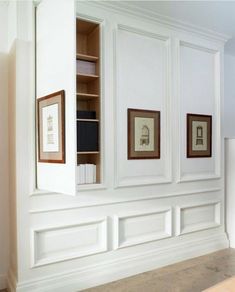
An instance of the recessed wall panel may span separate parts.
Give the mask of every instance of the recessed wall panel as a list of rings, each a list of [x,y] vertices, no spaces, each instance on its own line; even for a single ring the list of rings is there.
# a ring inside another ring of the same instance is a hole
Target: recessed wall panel
[[[220,212],[221,207],[220,202],[214,202],[210,203],[202,204],[195,205],[178,207],[177,210],[177,235],[189,233],[212,228],[219,226],[221,221],[221,210]]]
[[[219,176],[220,168],[220,116],[219,112],[220,88],[219,78],[220,74],[218,66],[219,62],[219,55],[216,51],[186,43],[180,41],[179,50],[179,56],[180,64],[179,79],[180,83],[179,90],[180,101],[179,99],[180,109],[179,116],[180,122],[179,129],[180,152],[179,173],[179,180],[182,181],[213,178]],[[212,115],[212,157],[204,158],[187,158],[187,128],[186,117],[187,113],[198,114]]]
[[[140,244],[151,241],[158,240],[165,238],[170,237],[172,232],[171,215],[171,209],[169,208],[159,211],[153,211],[150,213],[139,213],[127,215],[119,216],[115,216],[115,247],[120,248]]]
[[[81,257],[106,251],[107,249],[107,224],[106,219],[102,219],[97,221],[87,222],[79,224],[38,230],[33,231],[32,247],[33,257],[33,266],[39,266],[47,264]]]
[[[163,37],[125,27],[121,27],[117,30],[116,37],[116,52],[117,56],[116,63],[116,122],[117,140],[116,155],[117,167],[116,180],[117,186],[137,185],[164,182],[170,180],[170,156],[169,147],[171,137],[168,132],[167,105],[169,101],[169,85],[168,81],[169,73],[169,40]],[[127,159],[127,108],[153,110],[157,110],[161,112],[161,154],[160,159],[130,160]]]

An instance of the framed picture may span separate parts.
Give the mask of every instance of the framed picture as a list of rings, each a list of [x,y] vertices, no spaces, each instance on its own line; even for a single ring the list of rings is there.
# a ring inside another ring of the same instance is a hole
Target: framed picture
[[[206,157],[211,157],[212,155],[212,116],[210,115],[188,114],[187,115],[187,157],[189,158]]]
[[[135,109],[128,109],[128,159],[160,159],[160,111],[145,110]]]
[[[39,162],[54,163],[65,163],[65,92],[62,90],[38,99],[37,102],[38,133],[38,146]]]

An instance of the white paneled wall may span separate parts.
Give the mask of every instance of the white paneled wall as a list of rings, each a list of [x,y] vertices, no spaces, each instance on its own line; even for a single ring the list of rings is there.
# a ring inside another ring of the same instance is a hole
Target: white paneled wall
[[[193,204],[187,206],[183,206],[177,207],[177,223],[176,227],[177,231],[177,235],[179,235],[198,231],[215,227],[218,227],[221,223],[221,206],[220,202],[209,202],[211,203]]]
[[[83,223],[73,224],[66,226],[55,226],[50,228],[33,230],[32,233],[32,267],[63,261],[90,255],[107,251],[107,218],[98,219],[98,218],[91,221],[86,221]],[[55,242],[57,243],[55,247]]]
[[[119,25],[116,31],[116,62],[116,110],[116,131],[117,135],[116,144],[116,150],[117,178],[116,176],[117,187],[124,186],[130,186],[162,183],[171,181],[171,153],[170,149],[171,145],[169,122],[170,98],[169,94],[170,66],[170,41],[168,37],[143,30],[139,28],[133,29],[132,27]],[[127,144],[126,139],[127,135],[127,109],[130,108],[159,110],[161,113],[161,159],[155,160],[127,160]]]
[[[220,101],[221,97],[220,88],[220,65],[222,62],[219,50],[214,49],[209,46],[205,47],[185,42],[180,42],[180,50],[179,54],[180,68],[179,76],[178,77],[180,81],[179,92],[179,96],[180,110],[179,114],[180,118],[180,131],[179,135],[180,139],[180,148],[179,181],[198,180],[220,177],[221,134],[220,127]],[[206,158],[191,159],[186,157],[186,133],[187,129],[186,122],[186,117],[187,113],[192,113],[212,115],[212,157]]]
[[[115,246],[117,249],[147,242],[159,240],[164,238],[171,237],[172,233],[172,211],[170,207],[165,209],[152,211],[150,210],[146,213],[131,213],[123,215],[116,215],[114,219]]]
[[[235,140],[234,138],[230,138],[225,140],[225,149],[226,167],[225,171],[226,177],[225,181],[226,185],[226,230],[228,234],[230,245],[233,248],[235,248],[235,214],[234,210],[235,206],[235,195],[234,197],[235,189],[234,179],[235,171],[235,167],[234,169],[235,161]]]
[[[225,64],[225,72],[224,70],[225,83],[224,114],[224,137],[229,138],[235,138],[235,130],[234,126],[235,122],[234,110],[235,106],[235,95],[234,86],[235,66],[235,55],[231,55],[225,54],[224,62]]]
[[[104,184],[98,189],[80,190],[75,197],[36,189],[29,174],[34,173],[33,156],[21,151],[26,166],[16,172],[22,179],[17,195],[19,201],[18,230],[17,236],[19,248],[18,261],[18,283],[14,282],[13,277],[9,279],[10,287],[16,286],[18,292],[35,291],[76,291],[152,269],[181,260],[228,247],[228,242],[224,229],[224,191],[222,134],[220,124],[220,105],[223,100],[223,48],[225,40],[213,33],[209,34],[201,30],[196,31],[177,26],[173,23],[163,24],[155,18],[141,15],[133,10],[131,15],[123,2],[110,4],[104,3],[78,2],[76,16],[100,22],[102,31],[101,62],[104,78],[102,82],[102,102],[104,154]],[[127,160],[127,111],[128,107],[140,109],[161,110],[161,158],[157,160]],[[187,112],[213,115],[213,153],[211,158],[186,159],[186,116]],[[53,60],[63,60],[68,66],[68,72],[62,72],[64,85],[70,83],[74,68],[62,58],[75,46],[75,39],[65,43],[61,40],[66,50],[53,51]],[[34,123],[34,118],[28,107],[28,111],[17,111],[17,117],[25,127],[24,141],[17,140],[23,149],[23,142],[30,146],[31,136],[28,124]],[[62,13],[61,9],[71,9],[72,5],[63,6],[65,0],[56,1],[56,9],[50,6],[51,15],[39,14],[39,25],[48,24]],[[47,80],[45,81],[42,73],[47,71],[45,67],[39,64],[37,73],[40,79],[37,90],[46,94]],[[58,31],[41,30],[40,38],[51,37],[45,33],[56,34],[54,41],[58,36]],[[29,101],[32,96],[28,93],[17,96],[18,101]],[[51,5],[52,1],[43,0],[41,5]],[[49,180],[61,179],[57,176],[47,176]],[[38,63],[41,59],[42,48],[38,52]],[[66,139],[74,139],[73,135],[68,134]],[[72,11],[66,11],[66,15],[73,15]],[[24,131],[20,126],[18,135]]]
[[[234,194],[235,190],[234,179],[235,171],[234,167],[235,159],[235,141],[234,139],[235,135],[234,122],[235,122],[234,118],[235,98],[234,87],[235,65],[235,56],[225,54],[225,91],[224,114],[224,126],[225,148],[225,161],[226,167],[225,171],[226,199],[226,230],[228,234],[230,245],[233,249],[235,246],[235,224],[234,226],[235,218],[235,214],[234,210],[235,206],[235,198]]]

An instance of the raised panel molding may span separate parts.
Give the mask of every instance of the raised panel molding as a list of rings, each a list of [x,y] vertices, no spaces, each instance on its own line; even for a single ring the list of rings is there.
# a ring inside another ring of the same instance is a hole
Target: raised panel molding
[[[114,39],[114,55],[116,55],[114,62],[114,81],[115,111],[115,134],[117,133],[118,125],[118,120],[119,118],[117,112],[119,108],[119,101],[118,70],[118,58],[119,54],[117,49],[118,43],[118,31],[123,31],[161,41],[164,47],[165,55],[165,60],[164,67],[165,71],[164,76],[164,96],[161,97],[163,103],[161,112],[161,160],[164,159],[164,165],[160,167],[163,171],[159,174],[139,175],[128,175],[124,177],[120,176],[121,171],[119,166],[120,162],[120,158],[118,153],[119,143],[123,143],[123,139],[119,142],[116,134],[114,137],[115,145],[115,188],[143,185],[151,185],[167,183],[172,183],[172,164],[171,147],[172,143],[170,122],[171,94],[171,38],[167,35],[154,33],[154,32],[142,30],[142,29],[121,24],[117,24]]]
[[[214,164],[213,171],[199,171],[192,169],[192,172],[187,172],[182,169],[182,147],[186,147],[186,145],[181,143],[183,135],[186,135],[182,129],[181,120],[179,119],[179,123],[177,133],[177,138],[179,142],[178,150],[177,183],[195,181],[217,179],[221,178],[221,145],[222,141],[221,134],[221,98],[223,98],[221,87],[222,82],[221,79],[221,64],[222,60],[220,51],[214,48],[210,48],[199,45],[181,40],[177,38],[175,47],[177,56],[176,60],[177,68],[177,102],[176,106],[177,110],[177,116],[180,117],[182,116],[181,107],[181,82],[180,84],[181,74],[180,68],[181,60],[181,53],[180,51],[181,47],[191,48],[192,49],[208,53],[213,55],[214,59],[214,97],[213,120],[213,125],[214,123],[212,134],[213,139],[212,142],[213,151],[212,156],[210,159],[214,159]],[[201,112],[197,113],[203,113],[203,107]],[[185,125],[186,123],[186,117],[185,119]],[[197,161],[194,159],[195,163]]]
[[[80,291],[112,281],[114,281],[131,276],[145,272],[184,260],[185,260],[210,253],[229,247],[229,243],[225,233],[217,233],[219,234],[200,237],[201,238],[195,237],[185,240],[181,240],[174,244],[169,246],[167,245],[161,247],[140,252],[126,254],[126,256],[119,256],[110,260],[98,261],[96,265],[85,266],[84,269],[74,267],[73,271],[69,270],[59,271],[55,274],[47,276],[43,275],[17,282],[13,280],[13,277],[8,279],[8,286],[14,288],[10,291],[33,291],[37,292],[54,291],[65,291],[65,282],[66,284],[66,291]]]
[[[170,207],[161,210],[157,210],[149,212],[141,213],[131,213],[114,217],[114,245],[115,249],[118,249],[130,246],[141,244],[148,242],[162,239],[167,238],[172,236],[172,211]]]
[[[61,226],[57,226],[49,228],[36,229],[32,230],[31,255],[32,253],[32,267],[35,267],[73,259],[95,254],[107,251],[107,217],[99,219],[95,219],[91,221],[79,223],[71,225]]]
[[[180,206],[176,207],[176,235],[180,235],[199,231],[203,230],[217,227],[221,225],[221,204],[220,200],[215,202],[203,203],[184,206]]]

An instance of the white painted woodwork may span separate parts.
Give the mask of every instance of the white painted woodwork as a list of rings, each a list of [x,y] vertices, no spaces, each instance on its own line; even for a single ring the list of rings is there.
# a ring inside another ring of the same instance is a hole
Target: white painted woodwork
[[[115,228],[114,226],[115,238],[115,245],[116,249],[126,247],[143,243],[151,241],[159,240],[165,238],[170,237],[172,233],[172,212],[170,208],[166,209],[145,213],[131,213],[127,215],[121,215],[115,216],[114,220]]]
[[[81,223],[65,226],[58,226],[45,229],[32,230],[32,252],[33,250],[32,259],[32,266],[34,267],[62,261],[77,258],[94,254],[107,251],[107,220],[106,219],[99,219],[88,222]]]
[[[223,125],[224,137],[229,138],[235,138],[235,126],[234,128],[235,120],[234,110],[235,106],[235,94],[234,87],[235,65],[235,56],[231,55],[225,54],[224,61],[224,112],[224,121]]]
[[[208,47],[201,46],[191,43],[180,41],[179,44],[179,93],[179,129],[180,156],[178,180],[181,181],[198,180],[216,178],[220,176],[220,165],[221,145],[220,112],[219,110],[221,94],[220,89],[220,55],[219,51]],[[187,151],[186,147],[187,139],[187,130],[186,117],[187,113],[212,115],[212,157],[206,158],[187,158],[186,155]]]
[[[231,138],[225,140],[225,159],[226,167],[225,171],[226,177],[225,181],[226,187],[226,224],[230,245],[233,248],[235,248],[235,214],[234,210],[235,206],[235,182],[234,178],[235,172],[235,139]]]
[[[65,90],[65,112],[66,122],[65,127],[66,143],[65,147],[66,153],[66,164],[44,163],[37,163],[37,185],[39,189],[51,191],[71,195],[75,195],[76,189],[76,109],[76,65],[75,61],[76,57],[75,36],[75,2],[72,0],[44,0],[37,7],[37,89],[37,98],[47,95],[60,90]]]
[[[16,240],[18,248],[17,282],[14,268],[9,274],[9,287],[17,286],[17,292],[68,291],[77,291],[163,266],[172,263],[228,247],[224,221],[224,167],[220,120],[223,98],[223,48],[225,39],[220,35],[162,20],[156,16],[127,10],[122,2],[112,3],[80,1],[76,3],[77,17],[101,23],[102,88],[100,97],[102,104],[102,162],[103,184],[79,188],[75,196],[67,196],[75,193],[76,142],[75,105],[75,33],[74,2],[60,0],[42,0],[38,7],[38,53],[37,97],[65,88],[67,94],[66,115],[67,165],[38,165],[38,189],[33,191],[34,182],[31,176],[35,171],[32,152],[22,150],[25,145],[33,151],[34,145],[30,142],[35,133],[20,139],[24,127],[27,134],[35,119],[30,110],[29,95],[21,94],[22,86],[16,98],[19,105],[23,102],[28,110],[17,111],[17,120],[23,120],[17,133],[17,141],[24,167],[16,167],[16,175],[22,183],[16,194],[17,206],[17,223]],[[161,110],[161,160],[127,161],[127,107]],[[199,113],[213,114],[213,158],[186,160],[185,155],[185,139],[186,115],[187,111]]]
[[[170,42],[168,36],[155,34],[140,29],[119,25],[116,32],[116,106],[115,111],[117,120],[116,123],[116,131],[117,135],[116,142],[116,152],[117,174],[116,182],[117,187],[124,186],[128,186],[154,184],[171,181],[171,153],[170,148],[171,142],[169,128],[169,121],[167,118],[169,110],[169,97],[170,75],[169,68],[170,64],[169,56]],[[127,160],[127,108],[159,110],[161,114],[161,155],[160,159],[132,160]]]
[[[177,235],[179,235],[198,231],[211,228],[218,227],[221,221],[221,206],[220,202],[213,202],[205,204],[205,203],[193,205],[183,206],[177,207],[177,216],[176,220],[177,224],[176,228],[177,230]]]

